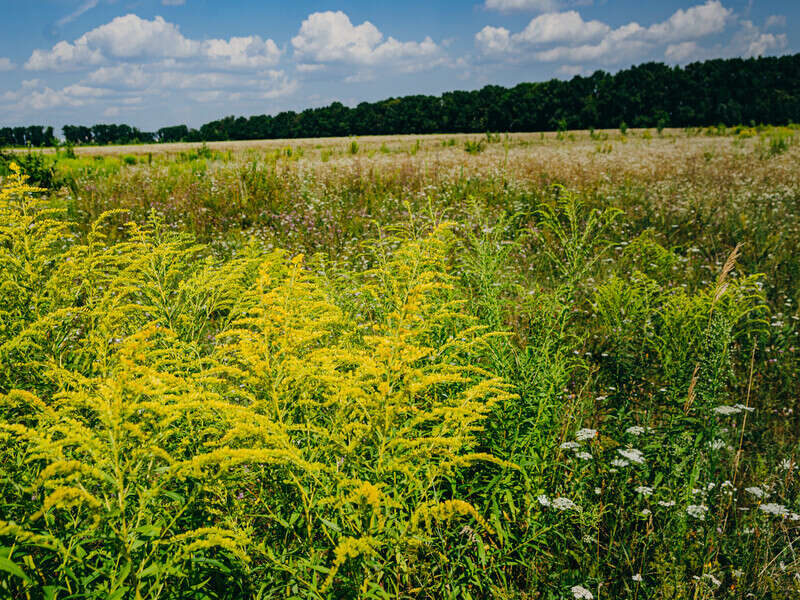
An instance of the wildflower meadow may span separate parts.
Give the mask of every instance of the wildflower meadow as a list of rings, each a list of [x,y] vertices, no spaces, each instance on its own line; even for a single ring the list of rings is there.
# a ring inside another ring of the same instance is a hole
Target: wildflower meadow
[[[123,148],[80,148],[7,157],[0,168],[0,599],[450,598],[455,599],[786,599],[800,596],[800,130],[796,127],[719,127],[704,129],[561,131],[556,133],[371,137]]]

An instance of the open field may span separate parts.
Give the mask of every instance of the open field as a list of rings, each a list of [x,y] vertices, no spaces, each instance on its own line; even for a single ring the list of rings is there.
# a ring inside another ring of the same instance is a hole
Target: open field
[[[620,598],[697,599],[796,598],[800,590],[800,133],[796,127],[719,129],[578,131],[546,134],[399,136],[82,148],[18,158],[43,190],[30,190],[13,170],[3,181],[0,216],[0,598]]]

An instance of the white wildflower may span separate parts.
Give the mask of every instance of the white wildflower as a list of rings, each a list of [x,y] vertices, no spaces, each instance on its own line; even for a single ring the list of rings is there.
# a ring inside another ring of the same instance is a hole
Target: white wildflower
[[[675,506],[676,502],[673,500],[671,501],[658,501],[658,504],[663,507],[670,507]]]
[[[552,506],[557,509],[562,511],[567,510],[575,510],[579,512],[582,509],[571,500],[565,497],[559,497],[552,500]]]
[[[625,467],[629,465],[629,462],[623,459],[616,458],[618,459],[615,459],[611,460],[611,465],[617,467]]]
[[[716,439],[709,443],[710,448],[713,450],[719,450],[725,447],[726,447],[726,442],[720,439]]]
[[[704,574],[703,577],[708,579],[717,587],[721,586],[721,581],[719,580],[711,574]]]
[[[575,585],[571,589],[573,596],[576,600],[593,600],[594,597],[591,591],[579,585]]]
[[[594,490],[595,495],[600,495],[602,491],[600,487],[595,487]]]
[[[568,441],[561,444],[559,448],[566,450],[573,450],[579,447],[580,445],[576,442],[572,441]]]
[[[576,431],[576,439],[579,441],[584,441],[592,439],[597,436],[597,431],[594,429],[584,428]]]
[[[741,409],[736,406],[721,405],[721,406],[716,407],[712,410],[717,414],[725,416],[728,416],[740,413]]]
[[[630,461],[639,464],[641,464],[645,462],[644,456],[640,450],[633,448],[629,449],[622,449],[618,450],[619,454]]]
[[[765,496],[765,493],[761,488],[757,487],[748,487],[744,490],[758,498],[761,498]]]
[[[790,459],[783,459],[780,464],[780,468],[785,470],[789,470],[796,467]]]
[[[585,460],[591,460],[593,457],[591,453],[585,452],[577,452],[575,456],[580,459]]]
[[[641,516],[648,516],[651,514],[651,510],[647,508],[644,508],[640,513]]]
[[[686,510],[689,515],[700,520],[704,520],[708,507],[704,505],[689,505]]]
[[[645,432],[645,428],[640,426],[631,426],[626,429],[626,433],[637,436],[642,434]]]
[[[545,495],[539,495],[537,498],[538,502],[543,506],[547,507],[551,505],[551,502],[549,498]]]
[[[788,509],[782,505],[775,503],[768,503],[764,504],[760,504],[758,508],[764,512],[769,514],[773,514],[779,516],[787,516],[789,513]]]
[[[648,486],[639,486],[635,488],[636,492],[645,496],[650,496],[653,492],[653,488]]]
[[[635,582],[641,582],[643,579],[641,575],[642,574],[636,574],[631,577],[631,579]]]

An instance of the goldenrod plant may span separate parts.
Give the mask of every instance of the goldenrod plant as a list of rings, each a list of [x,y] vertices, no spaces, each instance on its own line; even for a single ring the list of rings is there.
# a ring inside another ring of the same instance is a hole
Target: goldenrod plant
[[[290,258],[284,253],[244,254],[221,265],[185,235],[167,232],[156,216],[145,226],[131,224],[126,241],[104,246],[100,221],[85,242],[64,243],[70,224],[45,207],[18,171],[3,193],[3,231],[10,268],[4,269],[3,303],[15,328],[3,331],[2,459],[10,477],[4,490],[3,538],[11,541],[8,566],[18,576],[11,590],[51,589],[53,593],[91,597],[175,597],[175,590],[201,588],[208,594],[257,592],[257,581],[310,596],[380,589],[400,595],[420,582],[416,557],[429,551],[431,528],[472,526],[489,541],[494,532],[474,506],[448,489],[447,480],[477,462],[511,467],[491,455],[475,451],[476,438],[492,405],[512,396],[502,381],[472,362],[489,336],[453,297],[447,266],[448,228],[443,224],[422,239],[403,241],[385,263],[366,274],[358,292],[374,307],[372,318],[355,323],[332,302],[300,255]]]

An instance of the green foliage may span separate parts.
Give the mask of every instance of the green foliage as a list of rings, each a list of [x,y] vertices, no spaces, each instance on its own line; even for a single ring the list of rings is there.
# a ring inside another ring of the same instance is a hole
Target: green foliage
[[[485,148],[485,144],[484,140],[466,140],[464,143],[464,148],[467,153],[471,155],[476,155],[481,153]]]

